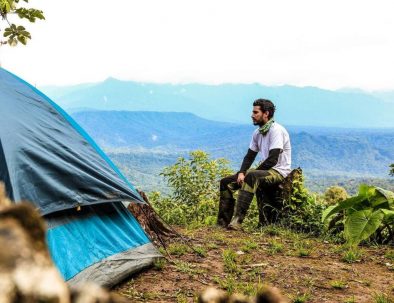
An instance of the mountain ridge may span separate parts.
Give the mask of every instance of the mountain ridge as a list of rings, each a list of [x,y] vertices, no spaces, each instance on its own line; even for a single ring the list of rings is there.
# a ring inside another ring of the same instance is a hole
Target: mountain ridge
[[[388,102],[375,95],[353,91],[347,92],[325,90],[314,87],[296,87],[287,85],[279,86],[266,86],[259,84],[223,84],[217,85],[195,84],[163,84],[122,81],[111,78],[103,82],[56,89],[48,87],[43,89],[47,94],[64,108],[70,110],[74,108],[89,108],[101,110],[154,111],[166,111],[191,112],[201,117],[212,120],[228,122],[247,123],[250,116],[252,101],[260,97],[272,99],[277,106],[276,117],[285,124],[292,125],[309,125],[335,127],[394,127],[394,102]],[[384,96],[390,96],[387,92]]]

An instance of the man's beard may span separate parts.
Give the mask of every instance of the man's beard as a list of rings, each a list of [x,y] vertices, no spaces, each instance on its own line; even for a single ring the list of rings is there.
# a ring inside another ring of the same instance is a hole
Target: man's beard
[[[257,122],[259,121],[252,120],[253,124],[253,125],[258,126],[263,126],[264,125],[263,121]]]

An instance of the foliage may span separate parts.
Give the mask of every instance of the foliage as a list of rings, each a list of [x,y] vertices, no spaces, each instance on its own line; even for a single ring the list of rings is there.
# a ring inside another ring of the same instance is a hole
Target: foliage
[[[218,183],[220,179],[232,173],[228,166],[228,162],[223,159],[210,160],[208,154],[202,151],[197,150],[190,153],[188,159],[180,157],[174,165],[167,167],[163,170],[162,175],[166,178],[168,185],[171,189],[171,193],[167,196],[161,197],[160,193],[152,193],[150,199],[153,205],[166,222],[174,224],[185,225],[189,225],[195,223],[211,225],[215,223],[217,214],[219,197]]]
[[[320,201],[317,195],[309,192],[304,185],[304,178],[302,172],[292,180],[291,189],[291,193],[288,199],[285,199],[282,217],[280,223],[285,226],[294,230],[309,233],[317,236],[321,234],[323,230],[323,225],[320,219],[324,209],[326,208],[325,204]]]
[[[355,196],[331,206],[324,211],[322,218],[323,222],[328,223],[333,217],[336,218],[343,216],[344,232],[344,236],[348,244],[352,246],[356,246],[363,240],[369,239],[375,232],[380,242],[393,240],[394,210],[394,193],[377,187],[365,185],[360,185],[358,196]]]
[[[11,46],[15,46],[19,43],[26,45],[28,39],[31,39],[31,34],[27,31],[25,27],[21,25],[17,25],[13,23],[9,20],[9,16],[16,16],[20,19],[25,19],[33,23],[38,19],[43,20],[45,19],[42,11],[33,8],[29,8],[21,6],[21,2],[28,3],[28,0],[0,0],[0,12],[2,19],[9,25],[4,30],[3,36],[8,40],[6,41],[0,41],[1,44],[7,44],[7,43]]]
[[[332,186],[328,188],[327,189],[324,194],[324,200],[328,205],[332,205],[347,199],[349,197],[346,191],[343,187],[339,186]]]
[[[394,163],[390,165],[390,170],[389,175],[393,177],[394,177]]]

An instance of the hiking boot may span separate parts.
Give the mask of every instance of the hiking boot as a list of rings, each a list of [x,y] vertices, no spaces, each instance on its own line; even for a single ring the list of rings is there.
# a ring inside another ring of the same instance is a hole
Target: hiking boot
[[[254,194],[243,190],[239,190],[238,197],[236,207],[235,214],[233,218],[227,228],[231,230],[242,230],[242,229],[241,225],[245,217],[253,198]]]
[[[230,222],[234,212],[235,199],[231,197],[220,197],[219,206],[219,210],[218,214],[217,225],[223,227],[227,227]]]
[[[243,218],[242,220],[239,216],[235,216],[227,227],[227,229],[232,230],[238,231],[242,231],[242,224]]]

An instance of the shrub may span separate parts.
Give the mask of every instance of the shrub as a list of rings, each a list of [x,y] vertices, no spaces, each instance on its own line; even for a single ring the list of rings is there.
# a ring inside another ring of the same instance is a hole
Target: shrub
[[[333,217],[335,220],[342,219],[344,226],[344,236],[348,245],[355,246],[374,235],[378,242],[383,243],[394,240],[394,234],[393,230],[394,224],[394,193],[377,187],[365,185],[360,185],[358,196],[355,196],[331,206],[324,211],[322,218],[323,222],[329,223]]]
[[[198,226],[199,224],[210,225],[215,224],[218,208],[219,194],[219,190],[218,186],[220,179],[233,173],[228,166],[228,161],[222,158],[214,160],[209,159],[209,155],[203,151],[198,150],[189,153],[189,159],[179,158],[175,164],[165,168],[161,174],[166,180],[171,192],[168,196],[162,196],[157,192],[151,193],[150,200],[152,204],[163,219],[170,224],[187,225],[191,225]]]
[[[304,178],[301,172],[292,179],[291,190],[290,196],[284,200],[284,207],[282,213],[282,218],[279,222],[283,225],[294,230],[309,233],[316,236],[320,235],[323,231],[323,225],[321,221],[321,218],[323,211],[326,207],[324,203],[322,203],[316,194],[309,193],[304,184]]]
[[[345,200],[349,198],[349,197],[346,191],[343,187],[337,186],[332,186],[328,188],[327,189],[324,194],[324,197],[323,197],[326,204],[331,205],[332,205]]]

